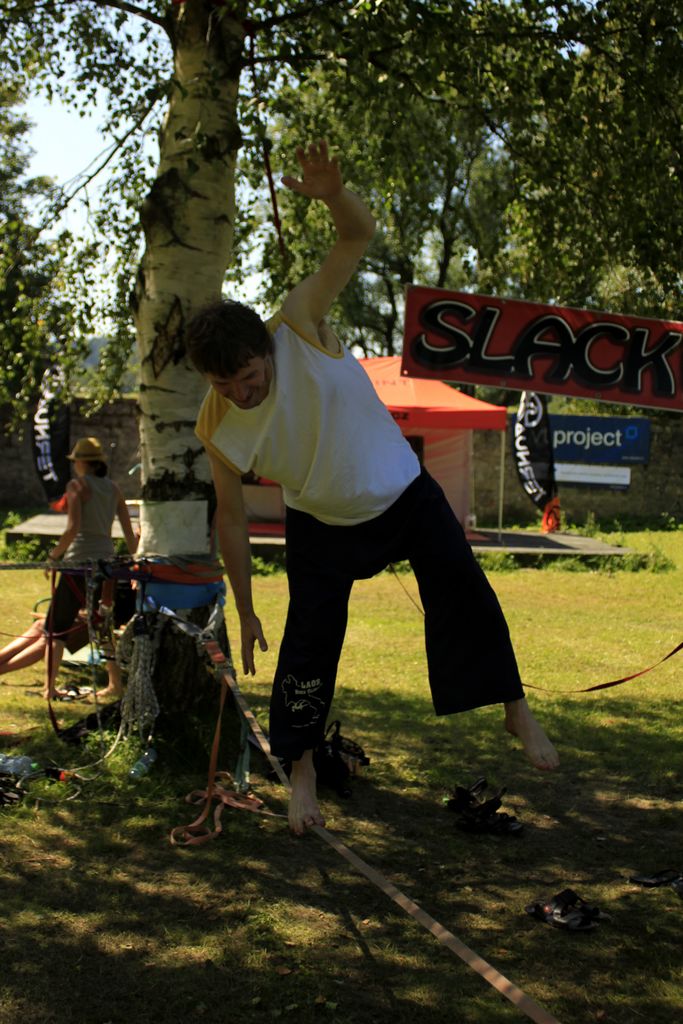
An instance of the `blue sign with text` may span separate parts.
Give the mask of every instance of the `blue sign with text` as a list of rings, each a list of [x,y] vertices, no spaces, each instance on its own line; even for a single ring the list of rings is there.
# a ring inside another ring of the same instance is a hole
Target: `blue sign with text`
[[[556,462],[600,463],[607,464],[632,464],[647,463],[649,459],[650,435],[650,421],[646,418],[557,415],[551,414],[549,418],[553,445],[553,455]]]

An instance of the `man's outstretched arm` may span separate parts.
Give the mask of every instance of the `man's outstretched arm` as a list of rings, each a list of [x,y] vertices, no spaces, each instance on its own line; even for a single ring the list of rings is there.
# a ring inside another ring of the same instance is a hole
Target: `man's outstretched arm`
[[[327,143],[322,140],[306,149],[298,146],[296,154],[302,173],[301,179],[286,176],[281,180],[288,188],[311,199],[319,199],[329,208],[337,234],[337,239],[318,271],[306,278],[289,293],[283,304],[283,311],[304,329],[308,327],[316,332],[319,324],[354,273],[375,231],[375,220],[365,203],[356,195],[344,187],[337,159],[329,156]]]

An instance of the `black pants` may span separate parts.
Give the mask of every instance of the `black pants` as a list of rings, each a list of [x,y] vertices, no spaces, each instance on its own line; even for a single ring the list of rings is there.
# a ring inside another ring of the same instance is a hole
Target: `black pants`
[[[270,740],[273,753],[285,759],[299,759],[305,750],[314,748],[321,738],[330,708],[347,621],[348,600],[354,580],[370,578],[394,562],[409,559],[417,580],[425,616],[425,635],[430,689],[437,716],[523,698],[522,686],[505,619],[496,596],[473,555],[463,531],[438,484],[424,471],[380,517],[356,526],[329,526],[305,513],[287,508],[286,543],[290,603],[272,691],[270,714]]]
[[[58,640],[66,640],[67,633],[74,624],[80,609],[86,607],[86,591],[85,576],[73,573],[60,573],[52,600],[48,608],[45,619],[45,632],[50,631]],[[101,589],[101,582],[93,599],[94,606],[96,607]]]
[[[73,654],[88,642],[89,632],[85,621],[78,629],[78,617],[80,609],[85,609],[87,604],[86,579],[84,574],[68,573],[60,573],[53,598],[46,614],[44,631],[46,635],[51,632],[55,638],[64,642],[67,649]],[[99,578],[95,584],[92,600],[93,611],[97,611],[98,606],[102,597],[108,603],[113,600],[113,624],[116,629],[130,620],[135,612],[135,593],[129,580],[118,581],[103,588],[103,581]]]

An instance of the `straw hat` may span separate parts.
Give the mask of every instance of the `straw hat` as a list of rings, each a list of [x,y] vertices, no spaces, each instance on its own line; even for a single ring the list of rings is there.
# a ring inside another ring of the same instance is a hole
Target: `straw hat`
[[[97,461],[107,463],[107,458],[103,451],[101,444],[97,438],[93,437],[86,437],[78,440],[75,444],[72,451],[67,457],[70,461]]]

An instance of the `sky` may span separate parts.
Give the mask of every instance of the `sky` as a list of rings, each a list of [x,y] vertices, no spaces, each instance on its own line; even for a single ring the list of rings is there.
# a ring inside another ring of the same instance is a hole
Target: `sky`
[[[33,173],[49,173],[61,181],[70,178],[102,148],[102,141],[97,131],[96,117],[80,117],[56,100],[50,104],[45,97],[31,97],[24,106],[30,120],[34,123],[30,135],[30,145],[35,151],[31,167]]]
[[[27,101],[24,108],[29,120],[34,123],[27,141],[34,152],[27,172],[33,176],[45,175],[51,177],[60,185],[64,185],[85,169],[106,146],[97,129],[98,120],[96,116],[82,118],[57,101],[50,103],[43,97],[35,97]],[[78,210],[79,203],[74,202],[72,210],[65,214],[63,223],[72,229],[83,224],[83,216]]]

